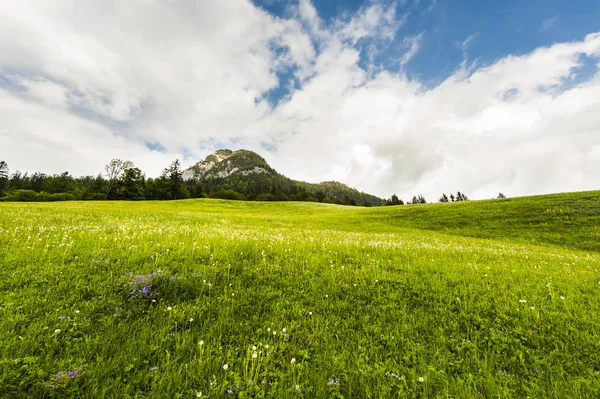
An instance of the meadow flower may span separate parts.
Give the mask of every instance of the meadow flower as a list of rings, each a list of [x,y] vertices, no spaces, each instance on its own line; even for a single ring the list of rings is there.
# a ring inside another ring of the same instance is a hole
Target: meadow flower
[[[197,392],[196,395],[197,399],[198,398],[202,397],[202,392]]]
[[[194,320],[195,319],[191,318],[190,317],[189,322],[193,322]]]
[[[560,299],[563,300],[566,298],[564,296],[560,296]]]
[[[223,367],[224,370],[227,370],[229,368],[228,364],[224,364]]]
[[[254,352],[253,351],[252,358],[257,358],[257,354],[258,353]]]
[[[286,332],[286,328],[282,328],[282,332],[285,333]]]
[[[171,311],[172,309],[172,308],[170,305],[168,308],[167,306],[167,311]]]
[[[257,347],[256,346],[252,346],[252,350],[255,351],[256,351]]]
[[[528,302],[524,299],[519,300],[520,303],[524,303]]]
[[[294,358],[292,358],[291,361],[292,364],[296,363],[296,359]]]
[[[155,366],[153,367],[152,367],[148,370],[153,371],[157,369],[157,367]]]
[[[54,333],[59,333],[62,331],[60,329],[56,329],[55,328]]]
[[[198,344],[201,346],[204,345],[204,341],[202,340],[200,340]]]
[[[424,378],[423,377],[419,377],[418,381],[420,382],[424,382]]]

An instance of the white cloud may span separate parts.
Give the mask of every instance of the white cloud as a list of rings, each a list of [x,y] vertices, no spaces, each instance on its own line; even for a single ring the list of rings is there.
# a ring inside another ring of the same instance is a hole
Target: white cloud
[[[599,188],[600,184],[600,75],[578,83],[572,83],[582,54],[600,58],[600,33],[591,34],[581,41],[556,44],[519,56],[507,56],[487,66],[459,70],[438,86],[428,90],[402,73],[360,68],[361,57],[373,59],[379,45],[400,36],[404,17],[397,15],[396,5],[373,0],[353,15],[325,24],[309,0],[301,0],[288,18],[275,17],[245,0],[192,1],[138,0],[117,3],[94,0],[27,0],[0,3],[0,75],[7,83],[0,88],[0,157],[13,169],[95,175],[113,156],[131,160],[152,176],[185,151],[198,160],[220,143],[257,150],[279,171],[294,178],[312,181],[336,179],[366,191],[386,197],[395,192],[405,199],[422,192],[428,200],[436,200],[442,192],[463,191],[473,198],[487,198],[502,191],[511,196],[536,193]],[[292,84],[276,74],[291,68],[300,87],[292,89],[287,99],[274,107],[264,99],[269,90]],[[407,64],[421,47],[423,34],[399,39],[407,46],[400,63]],[[159,143],[166,153],[149,150],[145,143]],[[261,149],[261,141],[277,148],[270,154]],[[471,36],[461,44],[466,48],[472,40]]]
[[[555,25],[559,18],[559,14],[548,19],[543,22],[540,28],[540,31],[543,31],[548,30],[555,26]]]
[[[479,32],[478,32],[468,36],[465,40],[461,41],[458,41],[457,44],[461,50],[463,54],[463,58],[466,59],[470,47],[474,40],[479,36]]]
[[[420,44],[424,34],[424,31],[418,35],[412,37],[408,37],[404,39],[404,43],[408,50],[403,55],[400,60],[401,67],[402,66],[406,65],[416,54],[420,48]]]

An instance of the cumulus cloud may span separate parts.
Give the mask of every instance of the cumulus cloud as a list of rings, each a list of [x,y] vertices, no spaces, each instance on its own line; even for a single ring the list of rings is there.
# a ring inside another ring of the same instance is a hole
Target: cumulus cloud
[[[589,189],[600,187],[600,76],[574,80],[583,57],[600,58],[600,34],[596,33],[574,42],[560,43],[518,56],[509,55],[486,66],[468,69],[463,66],[435,88],[426,88],[403,73],[363,65],[387,43],[397,39],[406,46],[400,62],[405,66],[421,47],[423,35],[411,36],[401,32],[406,17],[398,13],[403,5],[373,0],[354,13],[325,23],[309,0],[299,0],[285,18],[275,16],[245,0],[135,0],[124,2],[61,0],[28,0],[0,3],[0,149],[0,155],[13,168],[94,175],[113,157],[129,158],[153,177],[173,159],[186,154],[185,164],[190,164],[220,146],[249,148],[260,152],[281,172],[293,178],[314,181],[334,179],[385,197],[394,192],[406,199],[420,193],[432,201],[443,192],[462,190],[474,198],[487,198],[502,191],[510,195]],[[289,94],[275,105],[268,101],[269,92],[284,88]],[[472,39],[461,42],[466,47]]]

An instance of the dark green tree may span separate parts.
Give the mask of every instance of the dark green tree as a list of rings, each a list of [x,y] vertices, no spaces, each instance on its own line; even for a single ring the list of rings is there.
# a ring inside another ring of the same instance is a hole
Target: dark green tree
[[[189,198],[189,193],[184,184],[183,178],[183,174],[178,158],[169,165],[169,167],[164,169],[162,173],[161,178],[163,185],[161,192],[165,198],[163,199],[182,199]]]
[[[425,204],[427,203],[425,199],[422,195],[418,195],[420,196],[413,196],[412,199],[411,203],[414,204]]]
[[[439,200],[440,201],[438,202],[445,203],[449,202],[448,195],[447,197],[445,193],[443,193]]]
[[[398,197],[394,192],[389,200],[386,201],[386,205],[394,206],[397,205],[404,205],[404,202],[400,199]]]
[[[134,167],[133,163],[129,161],[125,161],[117,158],[114,158],[106,165],[104,169],[106,176],[108,182],[106,190],[106,196],[107,200],[111,195],[111,191],[115,188],[122,176],[125,171],[126,170]]]
[[[144,200],[145,198],[144,188],[145,180],[144,176],[139,168],[133,167],[125,170],[122,179],[122,184],[120,185],[119,196],[124,199],[135,200]]]
[[[0,197],[4,196],[5,193],[8,187],[8,179],[9,173],[8,164],[4,161],[0,161]]]
[[[459,191],[457,192],[456,201],[468,201],[468,200],[467,196]]]

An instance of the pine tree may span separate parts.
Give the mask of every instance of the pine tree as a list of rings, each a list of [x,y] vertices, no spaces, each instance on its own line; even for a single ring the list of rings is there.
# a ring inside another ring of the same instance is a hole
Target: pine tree
[[[0,197],[4,196],[5,193],[8,187],[8,181],[9,171],[7,163],[4,161],[0,161]]]

